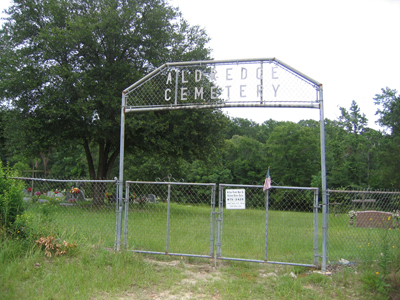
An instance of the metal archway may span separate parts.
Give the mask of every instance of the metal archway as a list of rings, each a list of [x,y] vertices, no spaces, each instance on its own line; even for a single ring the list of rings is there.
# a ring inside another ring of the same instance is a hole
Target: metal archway
[[[323,229],[322,252],[322,271],[326,271],[327,253],[327,205],[326,182],[325,139],[323,100],[323,91],[322,84],[275,58],[264,58],[261,59],[223,60],[195,61],[166,63],[127,88],[122,93],[119,175],[119,192],[118,199],[116,248],[120,251],[122,229],[123,199],[124,144],[125,134],[125,117],[127,113],[162,110],[194,109],[240,107],[264,107],[301,108],[320,109],[320,134],[321,156]]]

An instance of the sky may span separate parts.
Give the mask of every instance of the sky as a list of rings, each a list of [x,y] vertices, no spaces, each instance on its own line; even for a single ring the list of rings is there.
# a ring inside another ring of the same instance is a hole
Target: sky
[[[198,25],[205,29],[211,40],[208,46],[212,49],[212,58],[219,60],[231,59],[276,58],[323,84],[324,116],[335,121],[340,115],[340,106],[348,109],[354,99],[368,119],[370,127],[378,129],[376,111],[378,107],[374,103],[374,96],[381,93],[381,89],[387,87],[400,91],[400,47],[399,30],[400,0],[251,0],[243,1],[221,0],[170,0],[170,4],[178,6],[184,18],[192,25]],[[229,116],[245,118],[261,123],[271,118],[275,120],[297,122],[303,119],[312,119],[319,120],[319,111],[315,109],[261,108],[232,108],[225,110]],[[0,11],[9,6],[9,0],[0,0]]]
[[[387,87],[400,91],[400,47],[399,30],[400,0],[249,0],[245,1],[213,0],[190,1],[186,0],[171,0],[172,5],[179,7],[185,19],[192,25],[198,25],[206,30],[211,40],[209,45],[214,59],[276,58],[323,84],[324,112],[326,118],[335,120],[341,115],[339,107],[349,108],[354,99],[368,119],[370,127],[378,129],[376,111],[378,107],[374,103],[374,96],[381,93],[381,89]],[[302,119],[319,119],[319,111],[311,109],[261,108],[249,108],[243,109],[233,108],[229,110],[229,116],[247,118],[260,123],[271,118],[277,120],[297,122]]]

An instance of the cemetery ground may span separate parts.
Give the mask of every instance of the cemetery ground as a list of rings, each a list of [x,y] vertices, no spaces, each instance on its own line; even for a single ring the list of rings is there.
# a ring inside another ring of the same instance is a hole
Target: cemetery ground
[[[213,259],[190,257],[141,254],[128,251],[115,252],[112,248],[115,231],[115,207],[111,205],[100,209],[77,205],[65,207],[48,203],[32,203],[18,220],[19,226],[11,236],[0,235],[0,299],[289,299],[400,299],[400,257],[399,228],[366,228],[370,231],[369,239],[361,238],[359,233],[367,229],[349,226],[347,214],[337,215],[336,220],[337,225],[329,229],[332,237],[331,253],[335,260],[330,262],[326,274],[320,274],[318,270],[296,266],[218,260],[216,269]],[[280,243],[270,254],[278,260],[290,259],[290,253],[312,255],[312,247],[301,248],[303,244],[312,244],[312,239],[305,242],[305,236],[297,234],[292,229],[296,227],[302,232],[301,224],[308,224],[312,213],[271,211],[270,226],[286,224],[282,230],[288,232],[281,240],[290,240],[290,243]],[[184,234],[185,228],[193,228],[186,222],[189,217],[200,224],[209,211],[203,206],[194,207],[175,204],[171,208],[171,212],[182,231],[178,235]],[[139,208],[143,211],[152,212],[153,220],[163,219],[165,209],[162,203]],[[239,240],[234,248],[240,248],[243,257],[254,257],[253,247],[245,247],[247,242],[243,237],[243,245]],[[266,214],[262,210],[246,210],[247,218],[253,220]],[[248,232],[256,232],[261,229],[251,227],[252,222],[247,222]],[[283,233],[271,231],[271,236],[278,238]],[[143,246],[159,247],[153,244],[142,241]],[[139,210],[133,208],[132,219]],[[223,254],[229,253],[229,249],[223,248]],[[202,249],[201,244],[192,249]],[[209,239],[209,231],[205,230],[205,234]],[[198,235],[197,240],[202,241],[202,237]],[[188,243],[182,242],[182,247]]]

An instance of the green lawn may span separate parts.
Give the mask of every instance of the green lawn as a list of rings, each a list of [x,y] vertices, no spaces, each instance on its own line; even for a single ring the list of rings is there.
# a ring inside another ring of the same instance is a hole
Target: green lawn
[[[212,227],[210,206],[195,203],[191,205],[172,203],[170,207],[169,234],[167,242],[167,203],[156,203],[158,204],[131,205],[128,213],[127,242],[128,250],[134,250],[201,255],[210,255],[212,247],[211,235]],[[350,261],[372,260],[385,251],[396,252],[400,247],[400,229],[362,228],[349,226],[347,214],[330,215],[328,238],[328,260],[333,264],[343,258]],[[97,208],[90,205],[62,206],[54,205],[48,213],[49,224],[58,229],[54,232],[62,239],[67,239],[90,245],[101,244],[111,248],[115,245],[116,207],[112,205]],[[270,211],[268,223],[268,261],[304,264],[314,264],[313,238],[313,214],[308,212]],[[266,212],[260,209],[230,210],[225,209],[223,213],[221,255],[228,258],[259,260],[263,261],[265,257],[265,238]],[[319,214],[318,245],[318,254],[322,255],[322,214]],[[36,203],[30,206],[28,212],[33,214],[43,211],[43,204]],[[215,221],[214,236],[216,246],[218,241],[218,222]]]
[[[268,248],[268,260],[307,264],[313,264],[313,213],[293,212],[269,211]],[[265,238],[266,214],[264,210],[254,209],[244,210],[224,210],[222,229],[222,256],[231,258],[261,260],[265,259]],[[170,231],[168,253],[182,253],[204,255],[210,255],[211,217],[210,207],[202,205],[187,205],[171,204],[170,211]],[[143,208],[133,205],[129,211],[128,232],[128,249],[162,252],[167,251],[167,205],[162,203],[149,205]],[[215,244],[218,238],[217,234],[218,222],[215,222]]]
[[[26,210],[25,229],[36,226],[35,231],[77,244],[76,248],[68,251],[67,255],[47,257],[34,241],[17,236],[0,239],[0,299],[164,299],[169,292],[178,298],[189,296],[194,299],[265,299],[267,294],[271,299],[389,299],[389,295],[399,295],[399,230],[374,229],[349,227],[347,215],[339,215],[330,219],[330,254],[336,256],[335,261],[344,258],[351,261],[361,258],[370,263],[330,267],[334,272],[331,277],[312,273],[309,268],[219,260],[215,270],[213,260],[189,257],[138,254],[127,251],[115,252],[108,249],[114,245],[116,217],[115,206],[104,206],[96,208],[90,205],[50,206],[34,203]],[[268,260],[305,264],[313,264],[313,214],[304,212],[269,211]],[[222,257],[264,260],[266,211],[253,209],[240,210],[224,210],[222,249]],[[210,207],[203,205],[174,204],[170,208],[170,225],[169,252],[205,255],[210,253]],[[166,252],[167,207],[165,203],[130,206],[128,225],[128,249]],[[319,213],[319,246],[321,250],[321,215]],[[298,277],[293,279],[292,273]]]
[[[347,214],[339,214],[329,216],[329,228],[328,239],[329,259],[333,264],[343,258],[353,262],[369,260],[374,260],[379,256],[386,251],[388,251],[393,254],[399,251],[400,247],[400,230],[397,228],[392,229],[378,228],[366,228],[351,226],[349,224],[349,218]]]

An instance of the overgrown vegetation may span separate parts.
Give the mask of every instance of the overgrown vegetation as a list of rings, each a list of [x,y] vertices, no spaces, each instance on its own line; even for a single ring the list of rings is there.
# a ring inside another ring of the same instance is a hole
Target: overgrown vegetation
[[[14,299],[25,298],[46,299],[50,298],[61,299],[148,299],[157,298],[168,299],[188,297],[192,298],[245,299],[265,299],[265,295],[273,299],[286,299],[290,297],[297,299],[398,299],[400,276],[400,256],[397,250],[400,246],[400,239],[397,229],[374,229],[381,234],[372,236],[354,256],[348,255],[353,263],[330,262],[328,270],[332,275],[322,275],[309,268],[299,267],[226,261],[218,260],[215,270],[214,260],[186,257],[150,256],[124,251],[119,253],[112,250],[113,228],[107,232],[108,225],[115,223],[115,208],[105,211],[91,210],[86,213],[87,208],[73,205],[67,209],[50,203],[26,202],[24,211],[14,221],[14,231],[0,238],[0,299]],[[271,241],[269,255],[272,260],[281,260],[294,251],[304,252],[312,259],[312,238],[303,236],[306,228],[300,228],[299,224],[312,223],[312,214],[305,212],[285,212],[270,210]],[[224,215],[224,244],[223,253],[227,255],[254,258],[257,247],[251,246],[254,241],[249,234],[239,235],[240,228],[244,227],[251,232],[258,232],[253,223],[256,219],[265,217],[265,213],[258,209],[247,209],[245,213],[246,224],[237,222],[238,218],[234,211],[228,211]],[[194,242],[187,243],[188,231],[195,235],[192,228],[204,220],[209,223],[209,207],[174,203],[171,207],[174,233],[171,237],[171,247],[203,247],[196,244],[209,239],[208,229],[203,240],[197,234]],[[143,206],[132,214],[133,225],[138,232],[133,235],[135,241],[129,240],[128,247],[157,247],[152,243],[158,243],[160,239],[152,234],[165,232],[159,226],[165,226],[163,203]],[[347,227],[347,234],[338,228],[342,240],[351,240],[353,248],[358,246],[357,232]],[[149,214],[155,214],[151,218],[159,221],[147,227],[147,234],[141,235]],[[309,240],[309,245],[304,248],[305,240]],[[349,238],[348,233],[354,234],[354,238]],[[94,224],[99,218],[103,221]]]
[[[11,179],[12,174],[11,169],[7,168],[3,168],[1,160],[0,163],[0,235],[6,235],[8,231],[12,230],[12,227],[15,222],[17,218],[23,211],[23,197],[22,195],[23,183],[19,181]]]
[[[399,291],[399,275],[383,277],[378,262],[371,265],[335,266],[331,271],[331,275],[318,274],[313,270],[302,267],[298,267],[223,261],[219,262],[216,270],[212,260],[179,257],[149,256],[124,252],[118,253],[105,249],[102,245],[78,246],[75,251],[62,256],[48,257],[35,245],[25,248],[20,241],[2,237],[0,248],[0,299],[20,299],[24,298],[47,299],[173,299],[189,297],[191,299],[286,299],[290,298],[303,299],[398,299]]]

